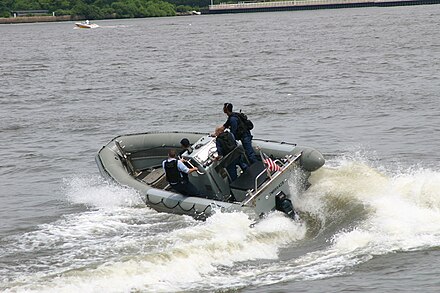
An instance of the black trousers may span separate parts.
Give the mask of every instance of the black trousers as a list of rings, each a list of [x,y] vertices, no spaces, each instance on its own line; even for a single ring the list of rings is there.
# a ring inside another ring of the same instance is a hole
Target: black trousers
[[[198,190],[191,182],[187,181],[183,181],[176,184],[170,184],[171,188],[180,193],[186,196],[200,196],[200,192]]]

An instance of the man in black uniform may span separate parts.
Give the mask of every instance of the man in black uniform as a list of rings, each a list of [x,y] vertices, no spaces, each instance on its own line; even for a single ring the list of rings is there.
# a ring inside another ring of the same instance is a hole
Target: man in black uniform
[[[230,103],[224,103],[223,111],[228,117],[227,121],[223,124],[224,128],[229,128],[232,134],[234,135],[235,139],[240,140],[248,158],[251,164],[257,161],[256,155],[252,147],[252,136],[250,130],[248,130],[244,124],[240,119],[236,112],[233,112],[233,105]]]
[[[168,159],[163,161],[162,165],[165,171],[167,180],[171,187],[171,188],[180,193],[187,196],[199,196],[200,194],[196,187],[189,181],[187,176],[183,176],[182,172],[188,174],[198,170],[197,167],[189,168],[182,162],[176,159],[176,151],[172,148],[168,153]]]

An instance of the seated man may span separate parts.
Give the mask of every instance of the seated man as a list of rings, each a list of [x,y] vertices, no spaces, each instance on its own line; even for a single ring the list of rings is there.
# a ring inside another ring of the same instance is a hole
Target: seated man
[[[171,187],[171,188],[180,193],[187,196],[198,196],[201,194],[194,185],[189,181],[188,176],[184,176],[183,174],[189,174],[193,172],[198,170],[197,167],[189,168],[182,162],[176,159],[176,151],[172,148],[168,153],[168,159],[163,161],[162,165],[165,171],[166,176],[167,180]]]
[[[238,146],[234,136],[231,132],[224,131],[224,126],[218,126],[215,130],[214,134],[216,138],[216,146],[218,155],[217,160],[220,160],[222,157],[227,155]],[[231,182],[237,178],[237,166],[240,165],[239,159],[234,159],[229,165],[225,167],[229,174]]]
[[[179,153],[179,157],[181,157],[187,150],[188,154],[191,154],[193,150],[191,146],[190,142],[187,138],[183,138],[180,142],[182,150]]]

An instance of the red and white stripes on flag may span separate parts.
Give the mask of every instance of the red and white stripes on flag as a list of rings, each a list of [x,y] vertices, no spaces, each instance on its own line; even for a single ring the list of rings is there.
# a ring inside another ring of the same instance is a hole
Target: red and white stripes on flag
[[[266,157],[264,160],[265,165],[266,165],[268,170],[272,172],[278,171],[281,170],[281,167],[274,162],[270,157]]]

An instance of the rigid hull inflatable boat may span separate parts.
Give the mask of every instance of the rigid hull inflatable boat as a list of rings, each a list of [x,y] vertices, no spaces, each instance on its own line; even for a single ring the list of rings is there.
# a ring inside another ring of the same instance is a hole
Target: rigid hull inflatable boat
[[[218,209],[227,212],[242,211],[256,218],[275,210],[280,210],[293,218],[295,213],[289,198],[290,193],[288,180],[300,175],[305,187],[309,184],[307,180],[311,172],[320,168],[325,162],[321,153],[312,148],[296,146],[296,144],[258,139],[253,139],[253,147],[262,160],[251,165],[243,172],[239,172],[239,177],[231,183],[226,167],[237,159],[245,157],[243,149],[240,144],[226,156],[217,159],[215,138],[205,133],[183,132],[150,132],[152,133],[132,134],[119,136],[113,139],[98,152],[95,159],[101,173],[105,177],[111,179],[122,185],[136,189],[141,194],[146,205],[160,212],[183,214],[203,219],[209,216]],[[188,175],[190,182],[198,188],[203,197],[190,197],[184,196],[172,190],[168,183],[161,163],[166,159],[170,149],[180,149],[180,142],[182,138],[187,138],[193,144],[191,153],[186,152],[181,156],[191,166],[196,166],[199,170]]]

